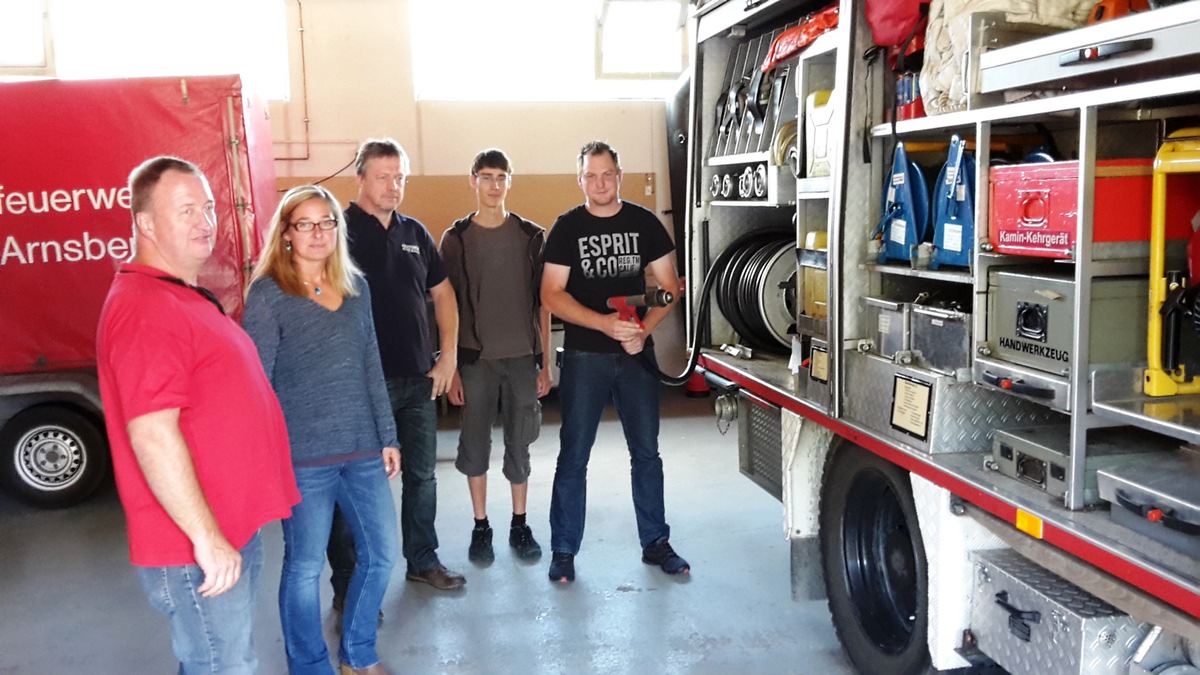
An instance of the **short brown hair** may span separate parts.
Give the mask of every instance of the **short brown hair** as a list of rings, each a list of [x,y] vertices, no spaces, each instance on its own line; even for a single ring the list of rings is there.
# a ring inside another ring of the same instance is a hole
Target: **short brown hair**
[[[129,177],[129,187],[131,195],[131,211],[134,215],[147,211],[150,207],[154,189],[167,171],[175,171],[195,175],[205,180],[204,175],[196,165],[186,160],[171,156],[159,156],[147,160],[133,170]]]
[[[366,139],[358,150],[355,161],[357,176],[363,176],[368,161],[375,158],[382,158],[399,157],[402,164],[402,169],[406,174],[410,167],[409,157],[400,144],[392,138]]]
[[[610,145],[603,141],[598,140],[594,140],[585,144],[581,149],[577,159],[577,171],[582,172],[584,163],[587,157],[599,155],[607,153],[612,159],[614,164],[618,171],[621,171],[621,166],[618,154]]]
[[[512,174],[511,164],[509,159],[503,151],[496,148],[489,148],[478,153],[473,162],[471,170],[471,176],[477,175],[479,171],[485,168],[490,168],[499,170],[509,174]]]

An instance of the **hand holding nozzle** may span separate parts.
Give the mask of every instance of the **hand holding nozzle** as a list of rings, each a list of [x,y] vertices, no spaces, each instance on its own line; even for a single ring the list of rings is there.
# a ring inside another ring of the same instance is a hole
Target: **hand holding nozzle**
[[[639,328],[644,329],[645,327],[636,311],[638,307],[664,307],[670,305],[674,300],[674,295],[662,288],[650,293],[634,295],[609,297],[606,303],[608,308],[618,311],[620,320],[634,322]]]

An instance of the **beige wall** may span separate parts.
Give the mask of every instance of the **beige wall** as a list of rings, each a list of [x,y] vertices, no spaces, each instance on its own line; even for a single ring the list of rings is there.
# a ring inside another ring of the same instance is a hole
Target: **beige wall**
[[[511,209],[548,227],[557,215],[583,200],[575,179],[575,157],[582,144],[594,138],[606,140],[619,151],[626,176],[621,196],[651,208],[669,225],[662,213],[670,207],[664,105],[663,101],[537,103],[480,103],[417,101],[414,97],[407,33],[408,0],[288,0],[292,100],[270,104],[278,181],[281,188],[338,174],[327,184],[341,199],[350,199],[356,192],[350,163],[362,138],[391,135],[411,154],[413,175],[401,211],[422,220],[437,238],[453,221],[474,209],[474,196],[465,182],[470,164],[478,150],[493,146],[502,148],[514,162],[515,180],[507,203]],[[678,311],[656,331],[658,357],[664,371],[679,373],[684,364],[682,312]],[[299,30],[301,12],[303,16],[303,64]],[[454,39],[453,27],[447,27],[445,39]]]
[[[337,173],[341,177],[353,177],[353,167],[346,168],[362,138],[389,134],[403,144],[412,158],[413,181],[402,210],[426,221],[432,229],[441,229],[448,202],[464,215],[475,205],[464,181],[446,180],[450,177],[464,177],[475,154],[484,147],[499,146],[512,158],[516,176],[538,179],[514,182],[513,201],[527,201],[524,210],[545,221],[547,211],[531,204],[522,188],[536,186],[555,209],[582,201],[574,179],[574,158],[581,144],[595,137],[606,140],[619,150],[627,177],[622,195],[661,212],[669,208],[669,194],[656,185],[667,186],[664,104],[660,101],[547,103],[500,103],[416,101],[414,97],[407,34],[408,0],[289,0],[292,100],[270,104],[277,171],[281,186],[311,181]],[[350,184],[337,179],[331,184],[343,195]],[[303,16],[303,64],[299,26]],[[453,27],[447,27],[447,39],[453,39]]]

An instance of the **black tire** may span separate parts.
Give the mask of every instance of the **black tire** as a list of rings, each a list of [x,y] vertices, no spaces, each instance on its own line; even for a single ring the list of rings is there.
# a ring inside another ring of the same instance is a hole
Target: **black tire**
[[[928,581],[926,561],[907,471],[865,450],[848,444],[835,451],[826,467],[821,496],[819,534],[825,580],[834,627],[846,654],[860,674],[903,675],[929,672],[930,662],[928,647]]]
[[[46,508],[61,508],[75,505],[89,497],[98,487],[107,471],[109,451],[104,435],[92,419],[70,408],[48,405],[30,408],[11,418],[0,431],[0,451],[4,460],[0,464],[0,481],[10,494],[27,503]]]

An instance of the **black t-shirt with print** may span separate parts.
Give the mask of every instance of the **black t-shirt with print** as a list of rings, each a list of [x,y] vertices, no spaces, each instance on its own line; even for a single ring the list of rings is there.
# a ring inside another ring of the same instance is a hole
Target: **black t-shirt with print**
[[[612,312],[606,305],[607,299],[614,296],[641,294],[645,292],[645,269],[652,262],[672,252],[674,246],[661,222],[646,208],[627,202],[622,202],[622,208],[615,216],[599,217],[590,214],[582,204],[560,216],[546,238],[544,262],[571,267],[566,290],[574,299],[589,309],[606,314]],[[611,353],[624,353],[619,343],[603,333],[567,322],[565,326],[564,348],[583,351]],[[653,345],[647,338],[646,347]]]

